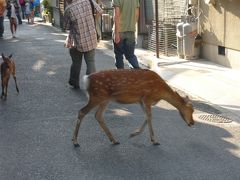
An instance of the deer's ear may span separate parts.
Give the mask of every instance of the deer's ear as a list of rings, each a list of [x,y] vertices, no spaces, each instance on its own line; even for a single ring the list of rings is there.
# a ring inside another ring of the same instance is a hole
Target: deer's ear
[[[10,59],[12,56],[12,54],[10,54],[9,57]]]
[[[1,55],[3,60],[5,57],[3,53]]]
[[[187,105],[192,106],[192,103],[189,97],[187,95],[184,99]]]
[[[185,103],[190,104],[191,104],[191,102],[188,96],[186,96],[182,99],[184,99]]]

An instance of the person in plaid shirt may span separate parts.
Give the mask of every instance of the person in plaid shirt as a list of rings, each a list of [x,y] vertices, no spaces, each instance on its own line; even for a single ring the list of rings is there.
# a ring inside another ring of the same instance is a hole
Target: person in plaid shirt
[[[95,22],[93,17],[93,13],[90,1],[93,1],[94,7],[96,14],[101,14],[102,10],[100,6],[93,0],[72,0],[66,8],[64,14],[64,29],[69,30],[69,33],[65,47],[69,48],[70,55],[72,59],[72,64],[70,70],[70,75],[69,84],[75,88],[79,88],[79,77],[82,63],[82,59],[83,55],[87,66],[87,70],[86,73],[87,75],[96,71],[95,62],[95,49],[97,46],[97,35],[95,27]]]

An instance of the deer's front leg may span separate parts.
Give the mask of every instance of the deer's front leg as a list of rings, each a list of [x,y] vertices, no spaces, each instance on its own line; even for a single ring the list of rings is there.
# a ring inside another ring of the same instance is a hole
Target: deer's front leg
[[[154,144],[152,145],[158,145],[160,144],[155,138],[153,129],[152,124],[152,117],[151,108],[151,104],[146,104],[145,102],[144,107],[146,115],[146,118],[149,129],[151,142]]]

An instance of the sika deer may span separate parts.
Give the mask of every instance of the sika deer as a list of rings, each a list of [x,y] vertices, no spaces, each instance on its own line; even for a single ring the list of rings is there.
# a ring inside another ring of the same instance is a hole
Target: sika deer
[[[176,107],[180,113],[185,122],[190,126],[194,124],[194,121],[192,115],[194,110],[192,106],[189,101],[188,97],[183,98],[176,92],[172,90],[169,86],[158,74],[154,72],[149,70],[139,69],[129,69],[127,70],[124,69],[120,70],[108,70],[94,73],[86,77],[87,87],[87,91],[89,95],[89,100],[87,104],[79,111],[78,118],[74,132],[72,141],[75,147],[79,146],[77,139],[79,129],[82,121],[85,115],[91,110],[95,107],[98,107],[95,116],[99,124],[113,144],[120,144],[113,138],[112,134],[106,125],[104,121],[103,114],[106,108],[109,101],[114,101],[120,103],[126,104],[135,103],[139,103],[144,111],[146,117],[141,127],[135,130],[131,135],[131,137],[135,136],[141,133],[144,129],[147,123],[149,128],[151,142],[155,145],[159,144],[155,139],[152,125],[152,121],[151,106],[155,104],[161,100],[164,100]]]
[[[8,84],[10,77],[11,73],[14,79],[17,92],[19,93],[19,91],[16,79],[16,75],[15,64],[13,60],[11,59],[12,55],[11,55],[7,57],[6,58],[2,52],[3,63],[2,61],[1,66],[1,72],[2,90],[1,99],[5,99],[6,101],[7,95]]]

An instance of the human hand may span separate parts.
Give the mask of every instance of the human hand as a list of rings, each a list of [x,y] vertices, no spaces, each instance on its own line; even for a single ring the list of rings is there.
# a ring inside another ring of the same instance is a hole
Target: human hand
[[[114,41],[117,45],[119,43],[121,39],[120,38],[120,34],[119,33],[115,33],[114,40]]]

